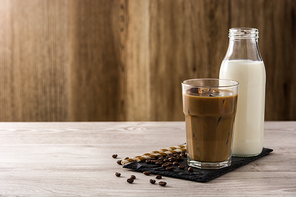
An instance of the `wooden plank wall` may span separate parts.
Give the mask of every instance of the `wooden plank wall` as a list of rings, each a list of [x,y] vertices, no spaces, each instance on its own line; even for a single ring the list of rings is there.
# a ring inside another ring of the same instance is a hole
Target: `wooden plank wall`
[[[0,121],[64,121],[69,120],[69,109],[68,105],[69,95],[69,87],[68,38],[67,22],[68,18],[67,0],[50,0],[46,1],[32,0],[0,0],[0,102]]]
[[[188,78],[207,77],[218,77],[220,64],[226,52],[228,43],[228,28],[238,26],[258,27],[260,33],[259,44],[261,53],[265,63],[267,74],[266,120],[296,120],[296,102],[292,99],[296,98],[296,65],[296,40],[296,0],[176,0],[172,1],[162,0],[28,0],[0,0],[0,121],[122,121],[184,120],[182,112],[181,81]]]

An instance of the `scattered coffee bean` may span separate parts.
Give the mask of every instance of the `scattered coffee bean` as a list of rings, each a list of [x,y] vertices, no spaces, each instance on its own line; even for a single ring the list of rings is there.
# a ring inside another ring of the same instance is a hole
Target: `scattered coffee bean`
[[[117,164],[119,165],[123,165],[121,163],[122,160],[117,160]]]
[[[161,186],[166,186],[166,182],[162,181],[160,181],[159,184]]]
[[[179,161],[183,161],[184,159],[184,157],[183,156],[179,156],[177,160]]]
[[[164,168],[168,167],[169,165],[170,167],[169,163],[165,163],[161,166]]]
[[[143,174],[148,176],[149,175],[152,173],[149,171],[144,171]]]
[[[171,162],[174,162],[175,160],[175,158],[174,157],[170,157],[168,160]]]
[[[130,158],[128,157],[126,157],[125,160]]]
[[[176,162],[173,162],[174,167],[175,166],[178,166],[179,164],[179,163],[175,161]]]
[[[179,165],[178,168],[181,169],[185,169],[185,166],[183,165]]]
[[[153,184],[155,184],[156,181],[152,179],[150,179],[150,183]]]
[[[148,165],[149,163],[150,165],[151,161],[150,159],[146,159],[145,161]]]
[[[135,175],[131,175],[130,179],[136,179],[136,176]]]
[[[121,175],[121,173],[117,172],[114,174],[118,177],[122,176]]]
[[[158,179],[162,179],[162,176],[160,175],[158,175],[154,178]]]
[[[172,165],[174,163],[171,162],[167,162],[163,164],[162,167],[166,168],[167,167]]]
[[[171,171],[175,168],[171,166],[164,168],[168,171]]]
[[[173,157],[173,154],[169,154],[165,157],[168,158]]]
[[[130,179],[127,179],[128,184],[129,183],[133,183],[134,179],[128,178]]]
[[[162,165],[164,163],[162,161],[158,161],[154,163],[157,165]]]
[[[112,156],[113,158],[117,158],[118,155],[117,154],[113,154]]]
[[[188,167],[188,171],[191,172],[193,172],[193,168],[192,167]]]
[[[170,160],[167,159],[163,159],[163,162],[168,162]]]

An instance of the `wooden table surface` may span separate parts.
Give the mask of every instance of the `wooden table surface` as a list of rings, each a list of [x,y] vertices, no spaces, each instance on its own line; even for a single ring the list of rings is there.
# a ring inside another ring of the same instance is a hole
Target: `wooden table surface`
[[[259,196],[296,196],[296,122],[265,122],[265,139],[264,146],[274,150],[271,154],[222,176],[207,183],[200,183],[166,177],[162,180],[167,182],[167,186],[163,187],[149,183],[149,179],[154,177],[124,169],[116,163],[116,159],[112,158],[112,154],[118,154],[118,159],[122,159],[128,156],[130,157],[167,147],[177,145],[185,142],[185,122],[76,122],[70,123],[0,123],[0,196],[196,196],[211,196],[215,195],[230,196],[250,196],[254,195]],[[125,181],[133,173],[137,178],[132,185]],[[123,175],[117,178],[114,172],[119,172]]]

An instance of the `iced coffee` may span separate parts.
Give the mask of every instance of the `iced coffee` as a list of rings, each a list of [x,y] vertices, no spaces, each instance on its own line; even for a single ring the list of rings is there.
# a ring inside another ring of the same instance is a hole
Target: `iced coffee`
[[[235,118],[237,102],[237,93],[238,83],[234,81],[214,79],[194,79],[192,80],[187,80],[182,83],[183,91],[183,111],[185,115],[188,159],[188,165],[195,167],[206,169],[217,169],[231,165],[231,151],[232,145],[233,125]]]

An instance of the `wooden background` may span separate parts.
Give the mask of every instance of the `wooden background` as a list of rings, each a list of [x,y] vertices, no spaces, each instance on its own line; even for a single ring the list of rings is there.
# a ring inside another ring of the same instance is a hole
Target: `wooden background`
[[[245,26],[258,28],[260,33],[259,43],[261,54],[264,60],[267,74],[266,109],[266,120],[296,120],[296,102],[292,99],[296,98],[296,1],[290,0],[132,0],[0,0],[0,121],[78,121],[169,120],[183,120],[181,90],[181,81],[188,78],[207,77],[218,77],[219,68],[228,46],[228,31],[229,27]]]

